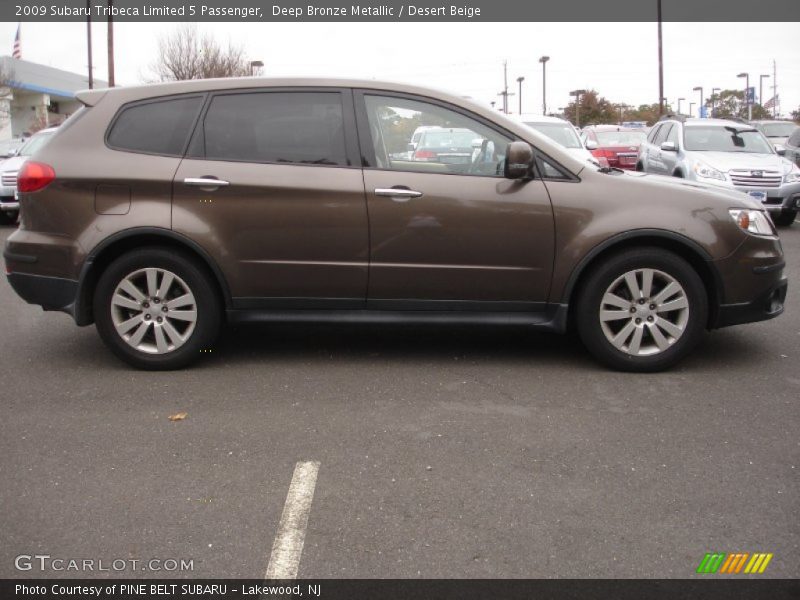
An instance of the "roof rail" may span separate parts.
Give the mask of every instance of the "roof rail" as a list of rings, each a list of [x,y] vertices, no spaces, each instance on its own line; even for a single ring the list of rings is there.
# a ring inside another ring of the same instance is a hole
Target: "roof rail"
[[[662,116],[657,121],[672,120],[676,120],[680,122],[685,122],[687,118],[687,115],[677,114],[673,114],[669,113]]]

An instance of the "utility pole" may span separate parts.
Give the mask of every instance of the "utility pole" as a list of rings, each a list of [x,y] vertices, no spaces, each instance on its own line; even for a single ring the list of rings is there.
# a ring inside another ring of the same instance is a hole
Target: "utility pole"
[[[770,77],[770,75],[766,74],[761,74],[759,77],[759,103],[762,108],[763,108],[764,104],[763,89],[763,80]]]
[[[504,114],[508,114],[508,93],[507,70],[507,62],[505,59],[503,63],[504,73],[504,77],[503,100],[503,110]]]
[[[659,116],[664,115],[664,93],[663,70],[663,60],[662,37],[662,5],[661,0],[657,0],[658,39],[659,87]]]
[[[522,115],[522,84],[525,78],[521,76],[517,78],[517,81],[519,85],[519,114]]]
[[[108,83],[109,87],[115,87],[114,61],[114,51],[113,28],[113,19],[112,14],[113,4],[113,0],[108,0],[108,34]]]
[[[93,80],[93,71],[92,48],[91,14],[91,0],[87,0],[87,43],[88,65],[88,85],[89,89],[93,89],[94,85]]]

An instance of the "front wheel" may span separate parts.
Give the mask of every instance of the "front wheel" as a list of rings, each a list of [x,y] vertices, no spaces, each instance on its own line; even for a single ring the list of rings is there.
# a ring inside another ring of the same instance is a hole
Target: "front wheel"
[[[216,339],[221,323],[221,304],[210,276],[191,257],[167,248],[146,248],[128,253],[114,261],[101,275],[94,296],[94,311],[97,330],[105,343],[116,355],[135,367],[150,370],[165,370],[182,368],[197,359]]]
[[[637,248],[615,254],[599,265],[589,276],[582,288],[577,307],[577,325],[580,336],[588,350],[599,360],[616,369],[639,372],[657,371],[669,368],[687,355],[699,341],[708,319],[708,301],[704,286],[696,271],[682,258],[668,251],[657,248]]]
[[[773,220],[776,226],[783,226],[781,227],[791,226],[795,220],[797,215],[797,210],[782,210],[778,215],[773,216]]]

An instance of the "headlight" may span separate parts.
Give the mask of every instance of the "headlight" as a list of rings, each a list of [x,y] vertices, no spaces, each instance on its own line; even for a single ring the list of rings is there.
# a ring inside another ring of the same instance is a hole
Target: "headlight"
[[[794,167],[790,172],[785,175],[784,179],[785,183],[795,183],[800,182],[800,169]]]
[[[694,165],[694,171],[699,177],[709,179],[715,179],[725,181],[725,174],[703,163],[699,162]]]
[[[729,212],[731,216],[740,228],[749,233],[756,235],[774,235],[775,233],[771,221],[763,211],[743,209],[730,209]]]

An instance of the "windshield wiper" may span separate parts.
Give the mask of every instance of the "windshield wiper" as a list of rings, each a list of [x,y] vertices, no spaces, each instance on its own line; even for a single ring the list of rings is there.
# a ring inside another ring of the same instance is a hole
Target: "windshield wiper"
[[[624,170],[616,167],[612,167],[608,166],[609,167],[600,167],[598,170],[599,172],[607,174],[616,173],[620,173],[624,174],[625,172]]]

